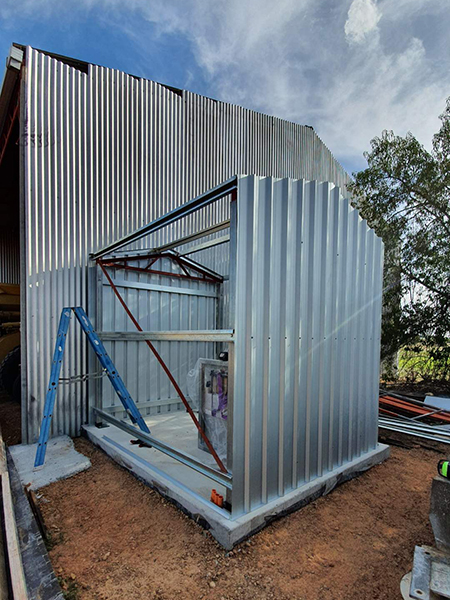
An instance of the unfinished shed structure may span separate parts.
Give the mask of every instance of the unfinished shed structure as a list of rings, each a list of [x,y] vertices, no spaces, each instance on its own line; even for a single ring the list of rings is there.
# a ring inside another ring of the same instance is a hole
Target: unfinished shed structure
[[[122,405],[104,378],[80,331],[72,326],[66,347],[61,384],[53,416],[51,434],[79,435],[83,428],[95,442],[193,514],[200,515],[224,546],[230,546],[276,514],[294,507],[382,457],[376,441],[382,244],[350,205],[345,188],[349,178],[311,127],[302,126],[109,69],[15,44],[11,50],[0,97],[0,185],[5,185],[0,200],[8,221],[0,220],[0,274],[21,286],[22,441],[36,442],[39,432],[61,308],[84,306],[151,432],[152,448],[130,447],[130,423]],[[211,479],[222,502],[210,503]],[[124,305],[135,317],[143,331],[136,331]]]
[[[378,384],[382,281],[382,243],[334,184],[252,175],[233,178],[92,255],[97,264],[96,315],[102,339],[157,440],[132,428],[118,397],[99,390],[93,409],[98,424],[85,427],[90,439],[195,515],[201,515],[219,541],[227,548],[265,524],[269,518],[296,507],[385,457],[386,448],[377,444]],[[152,398],[152,385],[158,374],[173,385],[159,367],[160,358],[179,387],[194,376],[198,392],[184,398],[197,409],[200,423],[217,455],[210,458],[187,414],[158,414],[158,398]],[[158,247],[153,241],[158,233],[197,213],[210,213],[215,203],[221,203],[224,220]],[[153,445],[152,449],[129,450],[130,434]],[[224,500],[217,509],[210,504],[211,484]],[[113,425],[106,430],[97,427],[99,423]],[[139,241],[140,249],[129,249]],[[217,257],[211,249],[221,250]]]

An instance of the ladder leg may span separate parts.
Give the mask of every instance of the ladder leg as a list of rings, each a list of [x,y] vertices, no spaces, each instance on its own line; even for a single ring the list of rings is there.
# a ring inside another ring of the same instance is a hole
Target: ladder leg
[[[61,314],[52,365],[49,383],[47,389],[44,412],[36,454],[34,466],[35,468],[44,464],[45,457],[51,422],[55,401],[64,351],[67,333],[70,322],[71,312],[71,308],[64,308]]]
[[[141,430],[147,433],[151,433],[149,429],[127,389],[116,368],[106,351],[103,344],[94,329],[87,315],[82,307],[74,307],[73,310],[78,320],[102,366],[106,371],[108,377],[112,385],[133,423],[138,425]]]

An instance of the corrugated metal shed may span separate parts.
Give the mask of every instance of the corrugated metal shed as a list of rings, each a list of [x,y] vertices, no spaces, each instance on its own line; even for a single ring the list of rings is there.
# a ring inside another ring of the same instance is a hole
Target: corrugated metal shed
[[[187,92],[175,92],[154,82],[130,76],[118,71],[90,65],[80,70],[32,48],[27,48],[23,76],[21,115],[25,229],[22,240],[24,253],[22,284],[25,290],[22,326],[28,344],[22,356],[26,402],[23,432],[23,441],[34,442],[38,434],[59,313],[64,305],[87,305],[88,257],[90,253],[237,173],[244,173],[331,181],[343,189],[350,179],[312,129]],[[61,390],[53,420],[53,434],[78,434],[86,413],[86,384],[78,383]],[[63,377],[87,372],[86,347],[79,334],[72,332],[67,348]],[[211,213],[205,212],[174,227],[170,235],[182,235],[226,217],[224,203]]]
[[[122,281],[127,269],[114,252],[128,252],[112,247],[102,250],[103,264],[115,272],[113,282],[143,329],[149,332],[184,330],[219,329],[217,314],[230,323],[227,406],[227,467],[232,473],[232,519],[238,518],[274,501],[373,453],[377,449],[379,364],[383,260],[383,244],[334,183],[247,175],[235,177],[222,187],[222,196],[230,205],[229,240],[226,244],[230,277],[226,288],[221,284],[186,282],[184,288],[160,286],[162,282],[139,272],[131,272],[128,281]],[[109,352],[130,384],[144,386],[139,392],[145,414],[162,397],[159,376],[154,373],[147,389],[135,370],[143,372],[149,360],[146,346],[140,356],[137,341],[126,333],[134,328],[102,276],[102,296],[103,331],[111,331],[106,338],[115,340]],[[187,371],[201,357],[214,357],[213,349],[208,343],[170,341],[158,342],[172,374],[183,385]],[[180,319],[181,295],[194,294],[194,313],[186,306]],[[139,239],[149,228],[145,228],[125,240],[116,242],[117,246]],[[215,299],[222,292],[228,297],[218,311]],[[105,408],[105,393],[96,399],[96,405]],[[199,198],[186,205],[185,212],[199,205]],[[179,211],[162,219],[163,223],[178,218]],[[153,384],[155,403],[146,400]],[[133,264],[146,264],[129,252]],[[155,313],[149,308],[156,297]],[[160,222],[149,225],[155,232]]]

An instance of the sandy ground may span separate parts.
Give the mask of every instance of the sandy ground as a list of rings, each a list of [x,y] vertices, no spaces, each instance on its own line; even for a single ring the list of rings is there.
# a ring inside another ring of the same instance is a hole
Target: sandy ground
[[[249,600],[254,599],[301,600],[331,599],[388,600],[400,598],[399,585],[402,576],[410,569],[415,544],[434,543],[428,520],[430,484],[441,454],[420,448],[406,449],[393,447],[391,458],[353,481],[348,482],[294,514],[277,521],[230,553],[223,551],[210,536],[173,506],[117,465],[87,441],[79,439],[75,446],[92,460],[92,469],[67,480],[53,484],[42,490],[41,507],[54,542],[50,555],[55,570],[70,591],[70,598],[83,600],[148,599],[163,600],[184,599]]]

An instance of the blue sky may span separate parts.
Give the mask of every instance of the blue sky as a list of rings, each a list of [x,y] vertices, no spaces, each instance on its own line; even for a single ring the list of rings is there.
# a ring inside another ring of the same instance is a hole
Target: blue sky
[[[403,135],[410,130],[428,149],[450,92],[450,6],[448,0],[281,0],[275,3],[271,0],[127,0],[0,0],[0,55],[6,56],[13,41],[110,67],[254,109],[303,124],[312,125],[344,167],[350,172],[364,168],[363,151],[369,149],[371,139],[387,128]]]

